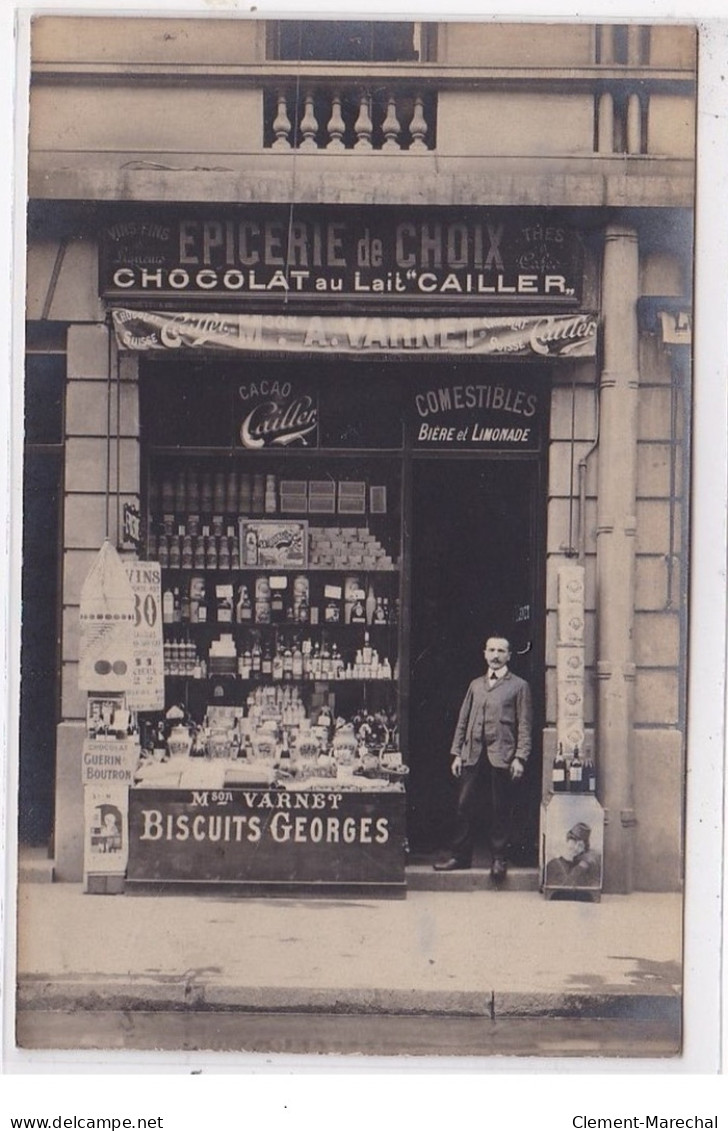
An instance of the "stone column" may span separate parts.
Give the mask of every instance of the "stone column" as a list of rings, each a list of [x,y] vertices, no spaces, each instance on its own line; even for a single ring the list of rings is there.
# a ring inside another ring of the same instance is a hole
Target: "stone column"
[[[637,309],[639,254],[637,235],[633,229],[615,224],[606,229],[603,271],[603,368],[600,385],[600,423],[597,524],[597,677],[598,698],[597,745],[599,796],[606,816],[604,886],[607,892],[624,893],[632,891],[632,844],[634,827],[632,745],[635,667],[633,646],[638,385],[639,381]]]

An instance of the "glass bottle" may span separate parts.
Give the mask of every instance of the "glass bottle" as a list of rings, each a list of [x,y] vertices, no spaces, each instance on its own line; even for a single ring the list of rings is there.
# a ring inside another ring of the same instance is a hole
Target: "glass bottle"
[[[566,764],[563,753],[563,745],[559,743],[558,750],[552,766],[552,788],[554,793],[566,792]]]
[[[226,496],[224,471],[219,471],[214,473],[213,486],[213,511],[218,514],[223,513],[225,509]]]
[[[368,588],[365,604],[365,609],[366,623],[371,625],[373,623],[377,601],[374,592],[373,586],[370,584]]]
[[[194,560],[193,546],[192,537],[189,535],[185,535],[182,540],[181,561],[181,565],[182,569],[192,569]]]
[[[200,493],[200,508],[203,514],[210,515],[213,509],[213,494],[212,473],[209,471],[204,471],[201,476]]]
[[[187,510],[191,513],[198,513],[200,508],[200,494],[198,474],[196,468],[190,467],[187,472]]]
[[[272,663],[272,677],[274,681],[279,682],[284,679],[284,655],[281,642],[277,641]]]
[[[169,568],[178,570],[181,566],[181,553],[179,540],[178,536],[172,536],[169,541]]]
[[[175,478],[174,497],[174,509],[177,515],[184,515],[187,509],[187,501],[186,478],[184,470],[178,470]]]
[[[251,674],[253,679],[259,679],[262,671],[262,651],[259,637],[255,636],[251,651]]]
[[[362,624],[366,623],[366,613],[364,603],[360,598],[357,598],[352,605],[350,621],[351,624]]]
[[[380,596],[376,598],[376,603],[373,616],[373,623],[376,625],[385,625],[387,621],[386,611],[383,598]]]
[[[293,681],[303,679],[303,653],[298,640],[295,640],[292,653],[291,673]]]
[[[251,511],[251,478],[249,473],[241,472],[239,480],[239,486],[237,512],[240,516],[249,516]]]
[[[284,604],[283,591],[280,589],[274,589],[271,594],[271,618],[274,623],[280,623],[284,618]]]
[[[251,512],[256,515],[262,514],[264,510],[265,489],[264,482],[264,476],[259,473],[254,475],[253,480],[251,507]]]
[[[237,606],[236,607],[236,617],[238,623],[248,623],[252,621],[253,611],[249,590],[247,585],[241,585],[239,589]]]
[[[271,474],[266,476],[265,486],[264,507],[266,514],[274,514],[277,510],[276,483],[275,476]]]
[[[572,792],[582,792],[583,788],[583,763],[580,757],[579,751],[579,747],[575,745],[568,769],[568,778],[569,790]]]
[[[237,472],[233,469],[228,471],[226,490],[225,510],[228,515],[233,515],[237,513],[238,495],[238,491]]]

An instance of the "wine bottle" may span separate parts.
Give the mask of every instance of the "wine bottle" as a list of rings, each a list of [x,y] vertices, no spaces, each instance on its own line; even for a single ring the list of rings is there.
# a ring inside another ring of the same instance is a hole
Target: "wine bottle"
[[[571,759],[568,766],[568,787],[570,792],[582,792],[583,786],[583,764],[579,754],[579,748],[575,745]]]
[[[562,744],[560,742],[558,750],[552,766],[552,787],[554,794],[566,791],[566,765],[564,757]]]
[[[274,514],[277,510],[277,503],[275,479],[274,475],[270,474],[266,476],[265,486],[264,507],[266,514]]]
[[[233,515],[237,513],[237,508],[239,495],[238,491],[237,472],[233,469],[228,472],[226,492],[225,510],[228,515]]]

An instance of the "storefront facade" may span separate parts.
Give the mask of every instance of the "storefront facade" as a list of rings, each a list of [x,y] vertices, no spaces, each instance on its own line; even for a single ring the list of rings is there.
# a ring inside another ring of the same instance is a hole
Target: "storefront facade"
[[[49,19],[35,25],[28,262],[28,399],[45,380],[63,416],[59,439],[46,454],[58,469],[58,707],[53,754],[28,751],[27,803],[35,780],[54,778],[53,817],[46,809],[57,879],[81,878],[84,822],[80,761],[88,707],[78,679],[78,617],[82,584],[106,534],[128,560],[157,561],[182,607],[194,576],[206,581],[203,624],[181,609],[166,638],[193,648],[206,665],[221,628],[217,586],[231,580],[237,681],[167,672],[166,691],[194,714],[242,701],[246,651],[279,654],[335,650],[352,676],[319,681],[324,705],[344,719],[366,710],[390,719],[408,766],[405,833],[413,856],[445,845],[452,803],[448,779],[449,740],[463,690],[482,665],[482,634],[499,630],[513,639],[515,670],[531,682],[535,705],[535,749],[514,856],[525,867],[537,863],[540,801],[551,790],[559,709],[558,585],[563,566],[585,567],[584,752],[597,764],[597,796],[605,811],[604,890],[674,890],[681,884],[687,557],[686,482],[688,455],[694,44],[690,29],[601,29],[574,25],[540,60],[539,89],[524,69],[537,29],[450,25],[414,31],[422,61],[340,62],[334,83],[319,62],[290,63],[271,29],[256,21],[142,21],[152,33],[142,44],[134,21]],[[308,551],[287,572],[278,559],[245,561],[246,536],[267,534],[274,514],[288,540],[305,530]],[[277,618],[254,608],[261,566],[284,574]],[[355,105],[346,91],[375,76],[393,88],[377,119],[377,97]],[[293,619],[295,571],[306,577],[307,620]],[[287,89],[301,68],[311,91],[296,108]],[[100,47],[111,27],[118,57],[134,65],[106,64]],[[377,672],[355,670],[364,643],[379,655]],[[90,85],[98,87],[93,114],[77,115]],[[351,605],[361,591],[365,621],[351,623]],[[247,585],[251,616],[236,611]]]

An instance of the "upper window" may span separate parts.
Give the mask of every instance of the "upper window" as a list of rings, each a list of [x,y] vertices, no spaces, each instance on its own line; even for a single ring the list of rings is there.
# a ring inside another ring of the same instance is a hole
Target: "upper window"
[[[394,22],[302,20],[280,20],[269,25],[268,55],[272,58],[289,61],[392,62],[431,61],[434,57],[434,42],[436,25],[413,22]]]

